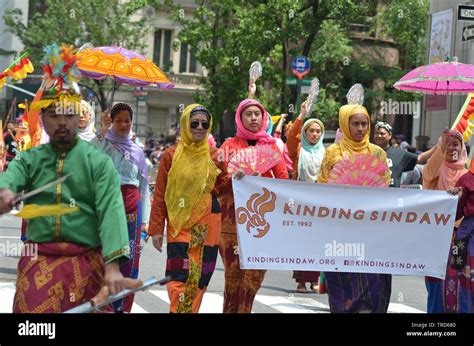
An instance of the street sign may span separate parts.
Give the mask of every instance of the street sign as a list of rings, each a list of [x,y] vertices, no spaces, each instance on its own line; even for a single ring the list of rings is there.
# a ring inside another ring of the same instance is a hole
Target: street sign
[[[310,86],[302,86],[301,89],[301,94],[309,94]]]
[[[92,90],[88,90],[87,93],[87,99],[88,101],[92,100],[95,95],[93,91]]]
[[[291,69],[292,73],[296,75],[298,79],[302,79],[305,75],[309,73],[310,69],[310,62],[308,58],[304,56],[296,56],[292,61],[291,65]]]
[[[297,85],[298,80],[295,78],[287,78],[286,80],[286,84],[289,85]],[[307,78],[309,79],[304,79],[300,81],[300,85],[305,86],[310,86],[311,84],[312,79]]]
[[[463,28],[462,37],[462,41],[466,41],[470,40],[474,38],[474,25],[471,25]]]
[[[474,5],[458,5],[458,20],[470,21],[474,21]]]

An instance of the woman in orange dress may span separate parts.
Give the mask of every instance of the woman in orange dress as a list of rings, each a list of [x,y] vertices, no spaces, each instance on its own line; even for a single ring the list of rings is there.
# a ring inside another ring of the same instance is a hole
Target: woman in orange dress
[[[220,245],[220,253],[224,263],[225,271],[224,313],[251,313],[254,299],[264,279],[265,270],[242,270],[239,263],[234,201],[232,190],[229,185],[224,194],[220,199],[222,211],[222,235]],[[280,153],[274,138],[266,133],[269,115],[264,108],[256,99],[245,99],[238,105],[235,118],[237,129],[236,136],[225,141],[221,147],[221,154],[225,161],[229,162],[233,154],[238,154],[240,150],[253,146],[269,145],[276,152]],[[282,179],[288,179],[288,174],[283,156],[276,166],[260,175],[264,177]]]
[[[161,253],[166,220],[167,255],[166,275],[172,277],[167,286],[170,303],[170,313],[197,313],[214,270],[216,262],[221,228],[221,218],[218,197],[228,178],[225,162],[218,160],[217,149],[209,147],[208,137],[212,124],[212,116],[206,108],[196,103],[185,107],[180,121],[181,139],[177,144],[167,149],[162,156],[157,176],[148,232],[152,238],[154,247]]]

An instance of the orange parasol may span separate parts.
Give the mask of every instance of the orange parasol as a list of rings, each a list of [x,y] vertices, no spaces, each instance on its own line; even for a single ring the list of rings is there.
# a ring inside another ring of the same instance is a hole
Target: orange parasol
[[[108,77],[113,77],[115,82],[136,86],[144,86],[151,85],[156,86],[161,89],[170,89],[175,86],[158,67],[149,59],[139,54],[121,47],[108,46],[102,47],[88,48],[78,53],[78,66],[82,76],[98,80],[102,80]]]

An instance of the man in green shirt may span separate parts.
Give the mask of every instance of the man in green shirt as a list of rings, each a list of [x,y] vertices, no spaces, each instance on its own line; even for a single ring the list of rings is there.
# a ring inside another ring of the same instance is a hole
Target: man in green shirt
[[[14,199],[17,193],[31,191],[68,174],[72,173],[65,181],[47,189],[25,200],[25,204],[36,204],[40,205],[62,203],[78,206],[80,210],[73,213],[33,218],[29,221],[27,231],[29,246],[38,246],[38,259],[23,255],[20,259],[13,312],[60,312],[89,301],[105,284],[112,295],[126,288],[126,282],[119,269],[119,262],[127,260],[129,252],[129,242],[123,200],[121,195],[119,178],[110,158],[92,145],[76,137],[79,119],[79,113],[70,109],[81,109],[76,106],[76,101],[71,101],[67,104],[74,107],[59,107],[57,101],[42,110],[42,119],[45,130],[50,138],[50,142],[21,153],[10,164],[7,171],[0,175],[0,215],[9,212],[14,206]]]

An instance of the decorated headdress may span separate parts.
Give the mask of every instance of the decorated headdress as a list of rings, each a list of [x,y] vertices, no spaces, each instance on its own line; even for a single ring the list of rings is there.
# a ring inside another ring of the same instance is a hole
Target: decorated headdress
[[[82,98],[77,82],[80,80],[80,73],[77,67],[77,57],[74,53],[75,49],[72,45],[69,46],[64,44],[60,47],[55,43],[43,48],[45,55],[41,61],[43,69],[43,81],[45,89],[40,100],[35,102],[31,105],[32,109],[43,109],[48,107],[55,102],[68,105],[72,103],[80,109],[80,102]]]

